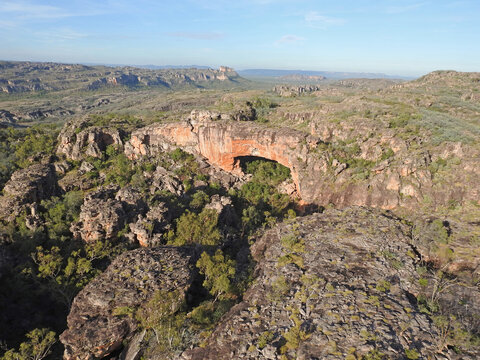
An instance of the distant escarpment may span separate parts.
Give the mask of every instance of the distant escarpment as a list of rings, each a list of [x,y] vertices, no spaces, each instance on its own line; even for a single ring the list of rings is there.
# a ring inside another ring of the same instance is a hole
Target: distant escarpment
[[[69,89],[88,90],[97,90],[107,87],[124,87],[134,89],[138,88],[153,87],[176,90],[186,88],[230,87],[245,82],[232,68],[222,66],[218,70],[210,69],[168,69],[154,70],[131,67],[117,67],[72,65],[53,63],[11,62],[0,62],[0,91],[7,93],[19,93],[45,91],[56,91]]]
[[[273,91],[278,94],[282,96],[290,97],[293,96],[299,96],[301,95],[310,93],[321,90],[321,86],[311,85],[300,85],[296,86],[290,85],[278,85],[273,88]]]

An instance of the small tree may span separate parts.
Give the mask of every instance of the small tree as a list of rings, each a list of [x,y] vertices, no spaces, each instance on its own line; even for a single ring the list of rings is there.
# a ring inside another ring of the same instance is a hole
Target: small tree
[[[219,248],[213,256],[209,255],[204,251],[196,264],[200,271],[205,277],[203,284],[215,298],[214,302],[218,299],[225,300],[233,297],[234,289],[232,282],[235,275],[235,261],[225,257]]]
[[[172,243],[178,246],[195,244],[208,245],[218,245],[221,238],[221,235],[217,227],[218,221],[218,213],[212,209],[204,209],[200,214],[196,214],[187,210],[177,221],[177,230],[175,239]]]
[[[46,250],[39,245],[36,252],[32,254],[33,261],[37,266],[37,278],[49,280],[47,286],[59,294],[60,294],[67,308],[70,308],[73,298],[98,272],[92,265],[90,260],[82,256],[80,250],[74,251],[66,258],[63,257],[59,247],[54,246],[50,250]]]
[[[51,348],[56,341],[54,332],[44,328],[42,329],[36,329],[28,333],[26,336],[29,340],[20,344],[19,350],[17,351],[13,349],[7,351],[1,359],[2,360],[41,360],[47,357],[51,353]]]
[[[162,352],[170,352],[180,347],[183,341],[183,334],[181,331],[185,319],[185,315],[181,310],[185,303],[183,294],[179,290],[169,291],[159,290],[154,295],[152,299],[138,310],[137,315],[137,319],[143,328],[148,330],[152,330],[155,335],[156,340]]]

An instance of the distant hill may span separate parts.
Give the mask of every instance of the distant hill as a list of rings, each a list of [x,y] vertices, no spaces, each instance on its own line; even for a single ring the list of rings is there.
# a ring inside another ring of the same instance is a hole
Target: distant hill
[[[381,73],[369,73],[347,72],[314,71],[306,70],[288,70],[266,69],[247,69],[238,71],[239,75],[248,78],[281,78],[287,76],[321,76],[330,79],[343,79],[356,78],[379,79],[377,78],[386,79],[401,79],[410,80],[414,78],[399,76],[394,76]]]
[[[289,75],[285,75],[280,77],[279,79],[282,80],[287,81],[302,82],[321,82],[327,79],[325,76],[319,75],[313,75],[295,74],[291,74]]]
[[[217,70],[206,68],[187,68],[159,69],[155,70],[128,66],[123,67],[91,66],[76,64],[69,64],[34,62],[18,62],[0,61],[0,92],[11,93],[22,93],[44,91],[57,91],[70,89],[83,90],[96,90],[109,87],[122,87],[130,89],[147,88],[153,87],[174,90],[179,90],[193,88],[231,88],[248,82],[237,74],[231,67],[221,67]]]

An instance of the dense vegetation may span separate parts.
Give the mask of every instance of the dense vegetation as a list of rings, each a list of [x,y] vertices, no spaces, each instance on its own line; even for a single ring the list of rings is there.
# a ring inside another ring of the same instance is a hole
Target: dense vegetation
[[[21,128],[17,129],[13,128],[0,129],[0,188],[1,190],[14,171],[19,168],[23,168],[40,159],[40,158],[49,156],[54,153],[56,140],[59,130],[55,125],[37,125],[25,129]]]
[[[257,229],[271,225],[286,216],[295,216],[290,197],[277,191],[278,185],[290,177],[288,169],[274,162],[256,159],[243,162],[245,172],[252,175],[252,179],[237,190],[228,190],[199,172],[198,164],[193,156],[179,149],[165,154],[154,163],[145,162],[131,163],[119,148],[112,145],[106,148],[101,158],[86,158],[93,168],[83,175],[96,187],[109,184],[122,186],[131,185],[146,192],[148,185],[143,172],[153,172],[159,165],[175,173],[183,183],[185,195],[178,197],[168,192],[157,193],[150,196],[147,201],[152,205],[161,201],[166,202],[174,215],[169,231],[165,232],[163,243],[179,246],[201,246],[205,248],[196,265],[204,279],[194,299],[174,307],[174,313],[160,310],[176,297],[159,293],[144,307],[126,311],[130,314],[135,313],[140,323],[155,339],[152,349],[166,354],[185,347],[189,343],[201,341],[219,319],[239,298],[250,280],[250,268],[244,266],[239,270],[234,259],[239,246],[248,246],[249,238]],[[14,223],[0,224],[4,243],[9,243],[8,250],[17,259],[16,266],[0,279],[3,291],[0,302],[9,308],[1,336],[9,341],[10,348],[3,358],[10,359],[44,358],[48,353],[58,357],[61,349],[55,339],[65,328],[66,315],[76,294],[120,253],[133,246],[124,237],[125,231],[120,232],[113,241],[99,241],[87,244],[73,238],[70,227],[78,218],[85,191],[74,190],[41,202],[37,212],[41,225],[34,228],[26,227],[26,214],[19,216]],[[42,154],[52,154],[56,133],[44,127],[36,127],[22,132],[9,130],[2,133],[6,140],[5,145],[15,149],[5,179],[15,169],[39,160]],[[220,222],[217,211],[205,207],[215,194],[230,196],[234,202],[237,222],[229,225]],[[22,326],[14,325],[20,313],[22,318],[29,319]],[[203,182],[207,187],[195,188],[194,182]],[[81,164],[72,161],[73,173]],[[187,338],[178,338],[179,334],[190,334]],[[27,158],[26,153],[38,155]]]

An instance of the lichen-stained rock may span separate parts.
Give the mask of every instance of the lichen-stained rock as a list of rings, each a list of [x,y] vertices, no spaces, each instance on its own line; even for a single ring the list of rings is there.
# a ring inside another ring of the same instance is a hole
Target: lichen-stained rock
[[[348,208],[341,211],[331,210],[285,223],[266,232],[264,236],[256,241],[251,250],[257,264],[254,284],[245,294],[242,302],[235,306],[223,318],[204,346],[185,351],[179,358],[192,360],[221,359],[281,359],[284,354],[290,359],[336,359],[355,358],[382,353],[388,359],[405,359],[406,351],[417,354],[422,358],[429,358],[435,353],[437,332],[427,317],[418,310],[415,297],[420,289],[415,264],[418,259],[409,244],[408,227],[387,213],[359,208]]]
[[[81,160],[88,156],[97,157],[101,157],[103,152],[108,145],[115,145],[122,146],[123,144],[120,131],[115,128],[108,128],[93,126],[88,127],[88,120],[86,119],[80,121],[74,120],[65,125],[58,137],[59,144],[57,148],[57,154],[64,154],[68,159],[75,160]]]
[[[50,164],[35,164],[23,169],[19,170],[13,173],[10,179],[6,184],[3,190],[3,195],[0,199],[0,219],[11,221],[23,211],[27,205],[35,203],[57,194],[59,190],[54,166]]]
[[[145,217],[139,214],[137,221],[129,224],[130,232],[127,236],[134,242],[138,242],[141,246],[145,247],[158,246],[162,240],[162,236],[166,229],[169,229],[172,217],[165,203],[162,202],[151,207]]]
[[[142,304],[148,301],[158,291],[176,291],[184,297],[193,280],[193,250],[186,248],[164,247],[139,249],[128,252],[120,256],[108,267],[106,271],[97,277],[82,290],[73,301],[72,307],[67,319],[68,329],[59,337],[65,347],[64,360],[100,359],[122,346],[122,341],[131,337],[137,328],[137,322],[134,316],[122,315],[121,309],[127,309],[132,312]]]
[[[72,224],[70,230],[76,238],[80,238],[86,242],[93,242],[99,240],[110,239],[114,238],[117,234],[124,226],[128,217],[120,200],[115,199],[115,195],[118,191],[118,187],[114,186],[101,188],[86,196],[82,205],[78,222]]]
[[[181,181],[177,178],[173,172],[167,171],[164,167],[158,166],[153,174],[152,179],[152,185],[150,189],[151,193],[154,193],[158,191],[167,191],[177,195],[182,195],[184,191],[184,187]]]

